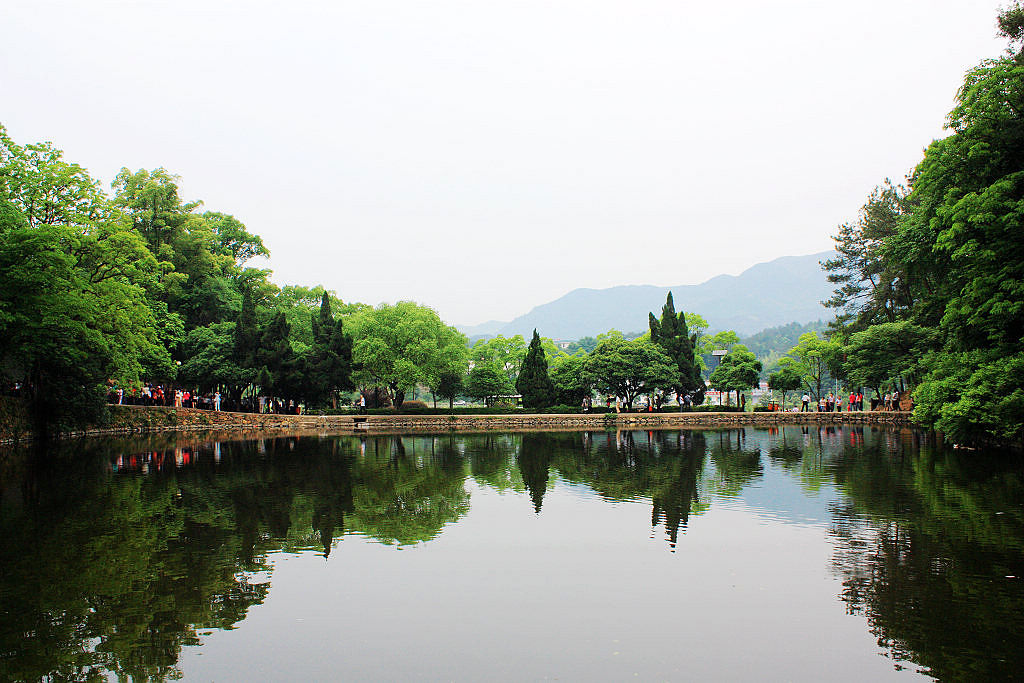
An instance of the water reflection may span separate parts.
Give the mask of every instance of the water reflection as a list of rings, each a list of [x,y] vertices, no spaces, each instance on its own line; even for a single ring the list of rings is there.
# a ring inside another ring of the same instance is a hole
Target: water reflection
[[[154,439],[67,444],[37,457],[11,451],[0,458],[0,680],[84,680],[100,675],[153,681],[177,676],[182,647],[197,644],[208,629],[232,629],[269,596],[274,554],[314,552],[333,564],[351,537],[400,548],[428,543],[470,513],[473,487],[523,498],[526,515],[540,520],[560,484],[607,502],[650,505],[650,530],[674,552],[696,519],[718,506],[740,506],[770,523],[817,525],[832,548],[831,572],[843,581],[839,599],[849,615],[863,615],[881,650],[896,663],[946,679],[1016,678],[1024,648],[1024,488],[1021,463],[1006,456],[953,453],[915,431],[795,427],[759,430],[545,433],[383,437],[330,436],[210,443]]]

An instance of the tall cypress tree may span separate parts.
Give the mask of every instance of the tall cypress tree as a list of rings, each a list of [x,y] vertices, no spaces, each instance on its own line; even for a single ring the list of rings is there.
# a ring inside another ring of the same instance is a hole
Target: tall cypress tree
[[[649,313],[649,324],[652,342],[658,344],[675,363],[678,369],[677,381],[672,388],[678,399],[689,392],[696,403],[703,402],[704,385],[695,351],[696,335],[690,335],[683,311],[676,312],[672,293],[670,291],[663,307],[660,322],[653,313]]]
[[[524,407],[530,410],[541,410],[554,404],[556,392],[549,375],[545,353],[541,345],[540,337],[535,329],[516,383],[516,389],[522,396]]]
[[[325,402],[333,396],[336,391],[352,389],[351,372],[352,340],[344,331],[342,321],[334,319],[328,294],[325,290],[322,296],[319,314],[312,317],[313,345],[305,357],[304,383],[306,388],[306,398],[315,403]]]
[[[271,380],[268,388],[274,396],[287,399],[297,398],[298,378],[296,356],[290,344],[289,338],[291,329],[284,312],[278,311],[262,331],[255,361]]]

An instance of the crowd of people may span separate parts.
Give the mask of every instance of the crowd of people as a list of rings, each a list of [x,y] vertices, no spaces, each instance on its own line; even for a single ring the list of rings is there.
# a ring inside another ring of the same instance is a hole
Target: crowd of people
[[[829,392],[827,396],[823,396],[818,399],[816,407],[817,412],[841,412],[845,405],[847,412],[864,411],[864,395],[860,392],[851,392],[848,398]],[[894,389],[878,399],[870,399],[870,410],[900,410],[900,394],[898,390]],[[800,412],[813,412],[812,398],[806,391],[801,398]]]
[[[236,402],[226,395],[218,391],[203,393],[191,391],[187,388],[178,388],[145,382],[140,386],[127,389],[113,384],[108,391],[108,402],[115,405],[130,405],[180,407],[217,411],[225,410],[229,411],[268,414],[301,414],[302,406],[292,401],[263,396],[255,397],[245,397]]]

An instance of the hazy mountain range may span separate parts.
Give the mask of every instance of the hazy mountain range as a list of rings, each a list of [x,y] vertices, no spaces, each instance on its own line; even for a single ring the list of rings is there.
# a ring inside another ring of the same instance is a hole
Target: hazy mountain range
[[[769,327],[795,322],[802,323],[831,319],[834,314],[819,303],[831,296],[833,288],[818,262],[834,256],[833,251],[809,255],[784,257],[755,265],[738,275],[718,275],[701,284],[664,287],[648,285],[617,286],[605,289],[576,289],[553,301],[539,306],[509,322],[493,321],[473,326],[458,326],[469,337],[520,334],[527,338],[535,327],[545,338],[574,340],[615,329],[626,332],[647,330],[649,311],[659,315],[668,291],[672,291],[676,309],[695,312],[707,319],[712,330],[732,329],[741,335],[748,335]]]

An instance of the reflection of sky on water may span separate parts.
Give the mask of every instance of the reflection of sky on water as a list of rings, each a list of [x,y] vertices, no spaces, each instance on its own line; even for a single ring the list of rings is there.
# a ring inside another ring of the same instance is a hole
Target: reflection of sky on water
[[[740,501],[755,513],[786,523],[829,525],[831,518],[830,508],[841,496],[833,485],[823,485],[817,491],[809,492],[792,473],[785,471],[762,457],[763,475],[759,481],[744,488],[739,497]],[[719,500],[715,504],[729,505],[726,500]]]
[[[203,647],[185,649],[181,662],[187,679],[222,680],[303,678],[473,680],[593,679],[716,680],[885,680],[899,675],[880,657],[862,619],[847,617],[835,602],[839,583],[827,570],[830,551],[821,529],[783,523],[735,501],[709,510],[690,528],[673,555],[662,540],[640,531],[650,526],[650,504],[643,501],[606,502],[582,486],[558,480],[550,487],[539,515],[526,495],[511,496],[470,482],[471,512],[435,539],[399,552],[364,539],[346,538],[326,563],[313,555],[275,556],[273,596],[255,608],[237,631],[205,637]]]
[[[913,675],[919,663],[956,677],[966,666],[1005,671],[1020,654],[999,644],[1024,634],[1020,589],[997,576],[1021,575],[1024,519],[1019,468],[919,449],[918,437],[906,431],[785,429],[712,432],[448,435],[442,437],[278,439],[179,446],[123,444],[81,470],[25,471],[27,486],[4,481],[6,526],[31,509],[30,532],[4,526],[42,549],[37,556],[5,554],[5,568],[30,576],[45,565],[48,585],[64,585],[62,593],[42,593],[45,609],[12,632],[34,631],[62,608],[65,594],[100,611],[81,613],[81,633],[134,633],[120,622],[151,626],[154,651],[168,654],[187,680],[382,678],[480,679],[587,678],[858,680]],[[198,625],[200,647],[190,647],[188,628],[212,607],[223,616]],[[17,579],[0,590],[34,608]],[[128,635],[115,658],[139,652]],[[948,643],[945,634],[964,631],[977,638]],[[92,568],[120,564],[125,568],[93,575]],[[97,648],[94,635],[69,645]]]

